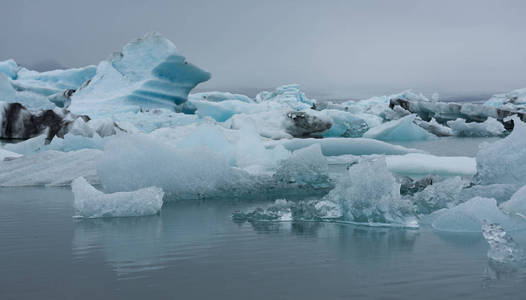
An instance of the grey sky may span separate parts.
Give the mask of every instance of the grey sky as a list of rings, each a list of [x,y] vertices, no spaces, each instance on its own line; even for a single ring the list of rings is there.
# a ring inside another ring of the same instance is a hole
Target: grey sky
[[[199,0],[187,1],[141,1],[57,0],[40,1],[2,0],[0,9],[0,60],[11,58],[26,64],[34,64],[44,60],[53,59],[68,67],[97,63],[119,49],[128,41],[150,31],[160,32],[175,43],[180,51],[192,62],[212,73],[212,79],[202,87],[209,89],[247,88],[256,87],[266,88],[288,83],[300,83],[308,90],[334,90],[357,97],[387,93],[409,88],[428,93],[435,91],[446,93],[492,93],[526,86],[526,1],[335,1],[238,1],[234,0],[212,1]]]

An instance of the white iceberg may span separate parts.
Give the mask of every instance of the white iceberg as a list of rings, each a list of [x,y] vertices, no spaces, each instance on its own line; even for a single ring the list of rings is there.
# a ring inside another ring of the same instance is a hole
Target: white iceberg
[[[124,46],[121,52],[115,54],[107,60],[103,61],[98,65],[96,73],[90,82],[74,93],[71,99],[71,111],[75,113],[87,114],[91,116],[116,116],[120,113],[130,111],[136,112],[145,109],[164,107],[173,109],[187,100],[188,93],[199,83],[210,79],[210,74],[189,63],[179,54],[172,42],[157,34],[149,34]]]
[[[160,212],[163,202],[164,193],[161,188],[153,187],[145,188],[130,192],[121,192],[109,194],[105,194],[95,188],[86,181],[82,176],[73,181],[71,185],[74,196],[75,217],[91,218],[112,217],[124,217],[139,216],[154,215]]]
[[[385,141],[412,141],[436,139],[436,136],[428,132],[419,126],[414,123],[416,115],[408,115],[398,120],[390,121],[382,124],[376,127],[373,127],[363,134],[363,137],[368,138],[372,138]]]
[[[294,151],[315,144],[320,144],[322,152],[325,156],[337,156],[350,154],[353,155],[369,155],[373,154],[396,155],[411,153],[421,153],[421,150],[413,149],[391,144],[373,139],[363,138],[325,138],[321,139],[310,138],[306,139],[294,139],[277,141],[268,143],[269,147],[277,145],[283,145],[287,150]]]
[[[503,135],[506,131],[502,123],[493,118],[489,117],[486,121],[480,123],[478,122],[472,122],[468,123],[463,119],[459,118],[453,121],[448,121],[447,124],[452,130],[453,134],[457,136],[468,137],[488,137],[499,136]]]
[[[415,176],[429,175],[452,176],[471,176],[475,175],[477,171],[475,158],[469,157],[458,157],[436,156],[427,154],[415,153],[412,153],[400,156],[396,155],[386,157],[387,168],[391,171],[400,175]]]

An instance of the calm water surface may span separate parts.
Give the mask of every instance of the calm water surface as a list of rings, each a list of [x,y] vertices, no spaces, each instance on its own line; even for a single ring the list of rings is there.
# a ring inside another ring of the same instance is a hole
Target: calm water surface
[[[486,256],[488,246],[480,235],[448,235],[436,233],[429,229],[409,230],[363,227],[330,223],[234,223],[231,218],[232,211],[263,204],[246,201],[217,201],[165,204],[160,216],[87,220],[73,219],[72,194],[69,189],[53,188],[0,189],[0,299],[34,299],[39,298],[68,299],[122,298],[131,299],[159,298],[188,299],[426,299],[524,299],[526,292],[526,274],[521,270],[500,272],[489,266]],[[524,245],[526,233],[516,233],[515,238]]]

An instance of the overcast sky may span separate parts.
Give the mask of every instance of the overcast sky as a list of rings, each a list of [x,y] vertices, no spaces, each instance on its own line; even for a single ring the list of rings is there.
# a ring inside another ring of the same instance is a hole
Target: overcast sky
[[[2,0],[0,6],[0,60],[12,58],[25,65],[37,65],[42,62],[54,60],[65,66],[71,67],[97,63],[122,47],[126,42],[151,31],[157,31],[173,41],[188,60],[212,73],[212,79],[202,87],[212,89],[267,88],[287,83],[301,83],[307,90],[340,91],[354,97],[383,94],[409,88],[428,93],[435,91],[443,93],[493,93],[526,86],[526,1],[416,1],[333,1],[209,0],[176,1],[150,0],[146,1],[72,0]]]

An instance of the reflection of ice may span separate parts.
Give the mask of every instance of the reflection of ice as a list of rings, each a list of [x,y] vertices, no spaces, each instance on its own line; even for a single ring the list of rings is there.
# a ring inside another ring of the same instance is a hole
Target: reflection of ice
[[[160,216],[137,217],[127,218],[90,219],[76,220],[74,230],[72,245],[74,256],[82,258],[96,251],[102,251],[106,261],[120,276],[135,275],[144,271],[160,269],[169,265],[167,262],[205,255],[207,250],[221,239],[214,239],[214,234],[224,231],[220,224],[211,225],[204,220],[214,220],[216,212],[214,207],[207,208],[199,207],[173,207],[169,205],[162,212]]]

